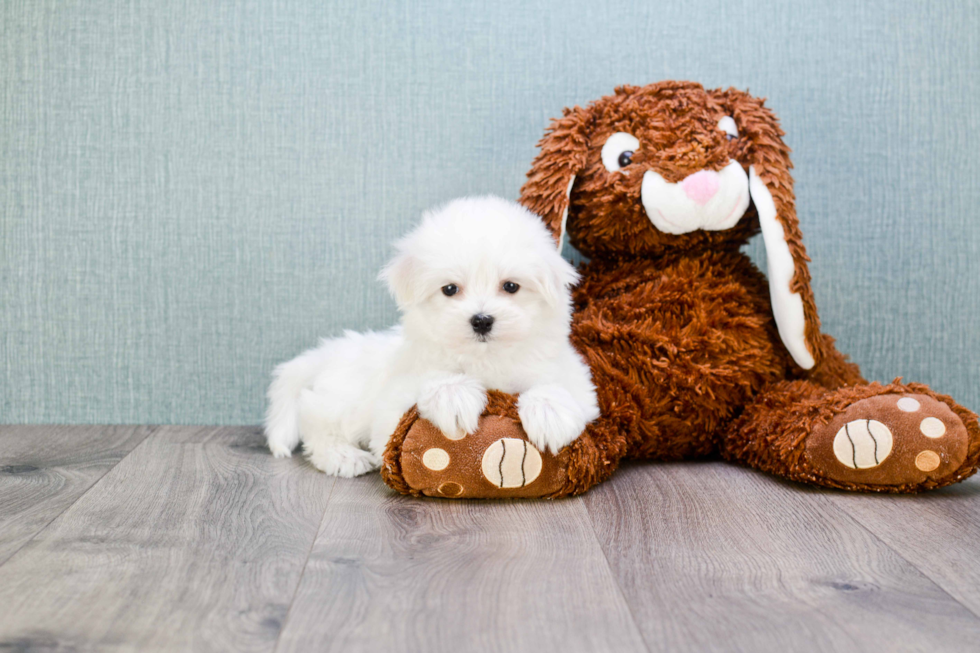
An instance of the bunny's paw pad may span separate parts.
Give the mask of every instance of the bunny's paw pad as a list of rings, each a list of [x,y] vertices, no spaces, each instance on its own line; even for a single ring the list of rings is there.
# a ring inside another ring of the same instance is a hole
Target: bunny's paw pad
[[[539,452],[528,440],[519,422],[503,416],[488,415],[481,418],[477,431],[460,439],[449,439],[431,423],[419,418],[410,428],[402,445],[400,457],[401,472],[406,483],[413,489],[427,496],[447,498],[529,498],[553,495],[560,489],[564,480],[564,468],[558,458],[546,452]]]
[[[827,424],[815,430],[807,440],[806,455],[814,470],[833,480],[851,484],[877,486],[900,486],[942,481],[946,477],[957,472],[967,457],[969,436],[963,421],[944,403],[923,394],[888,394],[863,399],[851,405]]]

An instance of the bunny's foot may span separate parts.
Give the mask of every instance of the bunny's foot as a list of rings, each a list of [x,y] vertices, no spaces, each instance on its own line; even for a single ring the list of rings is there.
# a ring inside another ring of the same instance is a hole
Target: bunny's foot
[[[723,451],[727,457],[795,480],[856,491],[916,492],[940,487],[963,480],[975,472],[980,461],[980,429],[976,416],[947,397],[918,384],[861,385],[829,390],[799,380],[777,384],[743,415]]]
[[[857,401],[826,424],[816,429],[807,440],[806,455],[814,469],[822,470],[827,477],[845,483],[898,486],[940,482],[958,471],[968,455],[970,436],[964,421],[943,402],[923,394],[905,393],[880,395]]]
[[[559,491],[563,480],[563,469],[556,457],[546,452],[540,452],[528,441],[519,423],[502,416],[485,416],[480,419],[479,429],[461,439],[451,440],[426,419],[417,419],[408,429],[397,456],[402,480],[412,493],[445,498],[496,498],[549,496]]]
[[[446,498],[553,498],[583,492],[609,475],[616,465],[599,463],[592,434],[588,431],[556,454],[538,450],[529,440],[519,420],[515,397],[490,390],[488,404],[475,431],[458,439],[449,439],[429,421],[421,418],[415,408],[406,413],[387,445],[381,470],[384,481],[392,488],[405,494]]]

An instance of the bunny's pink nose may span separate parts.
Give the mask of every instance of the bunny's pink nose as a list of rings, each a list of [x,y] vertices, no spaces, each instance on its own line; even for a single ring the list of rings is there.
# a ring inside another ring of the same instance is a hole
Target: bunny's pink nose
[[[704,205],[717,193],[719,186],[719,177],[718,172],[703,170],[686,177],[681,183],[683,189],[688,197],[693,201],[699,205]]]

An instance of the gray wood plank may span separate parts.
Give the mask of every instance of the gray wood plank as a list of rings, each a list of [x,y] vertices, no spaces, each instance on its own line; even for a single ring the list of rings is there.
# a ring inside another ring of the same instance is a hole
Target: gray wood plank
[[[147,436],[154,429],[144,426],[16,426],[0,425],[0,565],[80,497]]]
[[[962,483],[925,494],[894,497],[853,495],[845,493],[830,494],[828,499],[887,544],[975,614],[980,616],[980,478],[975,477]]]
[[[621,469],[613,479],[584,497],[604,550],[650,650],[691,651],[888,651],[963,651],[976,649],[980,620],[826,497],[827,493],[780,481],[720,462],[668,464],[634,464]]]
[[[334,481],[298,459],[272,459],[257,428],[163,427],[154,432],[89,491],[0,568],[0,648],[91,651],[272,651],[299,580]]]
[[[500,651],[625,652],[646,650],[597,542],[581,500],[489,502],[407,498],[393,494],[374,476],[338,481],[301,584],[283,630],[278,651],[417,651],[422,653]]]

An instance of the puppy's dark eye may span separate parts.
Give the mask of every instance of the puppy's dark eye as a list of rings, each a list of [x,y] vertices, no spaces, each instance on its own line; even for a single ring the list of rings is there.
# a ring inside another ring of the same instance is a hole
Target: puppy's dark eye
[[[512,294],[516,293],[519,290],[520,286],[516,283],[509,281],[503,283],[502,287],[505,292]]]
[[[441,288],[443,294],[447,296],[451,296],[455,295],[458,291],[458,287],[454,284],[447,284]]]
[[[628,166],[632,163],[632,157],[634,152],[630,150],[626,150],[620,154],[617,161],[620,168]]]

